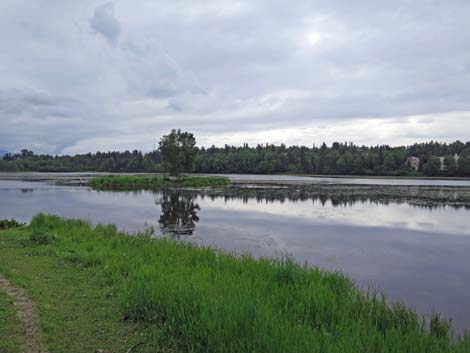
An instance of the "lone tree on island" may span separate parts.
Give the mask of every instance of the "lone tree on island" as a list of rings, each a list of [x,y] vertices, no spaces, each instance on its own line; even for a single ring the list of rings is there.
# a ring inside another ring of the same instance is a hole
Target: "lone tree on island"
[[[177,130],[173,129],[169,134],[162,137],[159,143],[159,152],[161,153],[163,170],[171,176],[178,176],[178,174],[190,172],[192,168],[194,158],[197,152],[196,146],[196,140],[193,134],[188,132],[183,132],[179,129]]]

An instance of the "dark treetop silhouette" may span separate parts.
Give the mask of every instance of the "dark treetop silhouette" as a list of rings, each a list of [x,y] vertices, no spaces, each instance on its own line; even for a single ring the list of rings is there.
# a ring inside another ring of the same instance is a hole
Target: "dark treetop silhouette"
[[[70,156],[37,155],[26,149],[17,154],[7,154],[0,162],[0,171],[82,172],[86,171],[109,172],[166,172],[172,175],[188,172],[205,173],[254,173],[258,174],[289,173],[357,175],[384,175],[397,176],[406,175],[447,176],[451,177],[462,176],[470,176],[470,142],[465,143],[457,141],[450,144],[435,142],[423,143],[406,146],[391,147],[387,145],[368,146],[359,146],[352,143],[340,143],[336,142],[329,146],[324,143],[319,146],[313,146],[258,145],[252,148],[246,144],[242,146],[229,146],[204,148],[195,146],[196,140],[191,133],[172,130],[169,135],[164,136],[160,142],[159,149],[145,154],[137,150],[121,152],[101,152]],[[417,157],[419,163],[416,169],[406,163],[409,157]]]

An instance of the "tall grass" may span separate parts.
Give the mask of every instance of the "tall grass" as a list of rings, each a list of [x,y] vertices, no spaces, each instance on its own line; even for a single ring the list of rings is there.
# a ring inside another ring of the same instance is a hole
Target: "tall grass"
[[[104,176],[92,178],[89,183],[92,188],[100,190],[107,189],[149,189],[165,187],[198,187],[221,186],[225,186],[230,184],[229,179],[224,177],[182,177],[170,179],[162,177],[129,176],[115,176]]]
[[[47,234],[56,240],[46,245],[66,261],[95,271],[107,283],[115,288],[123,315],[133,320],[161,326],[176,342],[182,352],[264,352],[268,353],[313,352],[437,352],[470,352],[470,337],[452,343],[450,326],[436,315],[430,320],[434,329],[427,327],[424,319],[403,305],[386,303],[385,298],[374,293],[367,294],[358,289],[351,280],[340,273],[322,271],[297,264],[289,258],[255,260],[249,255],[237,257],[208,248],[197,247],[162,238],[152,239],[145,235],[128,236],[118,232],[114,226],[92,226],[87,222],[40,214],[31,221],[31,234]]]

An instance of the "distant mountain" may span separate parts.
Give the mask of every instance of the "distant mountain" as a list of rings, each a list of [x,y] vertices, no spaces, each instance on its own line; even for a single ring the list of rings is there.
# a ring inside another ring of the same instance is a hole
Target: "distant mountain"
[[[3,157],[5,155],[11,153],[8,151],[0,149],[0,157]]]

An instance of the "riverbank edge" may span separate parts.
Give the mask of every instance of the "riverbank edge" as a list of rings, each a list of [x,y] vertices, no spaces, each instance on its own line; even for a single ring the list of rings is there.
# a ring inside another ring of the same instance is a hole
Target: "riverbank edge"
[[[274,348],[279,345],[286,352],[301,352],[292,340],[301,338],[313,344],[321,344],[325,352],[345,352],[366,351],[370,343],[378,344],[376,351],[407,352],[411,346],[415,352],[469,352],[470,336],[454,345],[446,322],[434,316],[430,328],[424,328],[424,323],[414,312],[402,306],[389,306],[383,298],[363,294],[349,279],[338,273],[331,273],[297,265],[289,260],[255,260],[248,256],[238,257],[208,248],[202,248],[165,239],[152,239],[144,234],[132,237],[118,231],[112,226],[90,226],[87,222],[43,215],[37,215],[30,226],[19,230],[0,230],[0,241],[9,240],[22,255],[10,253],[11,247],[0,247],[0,252],[9,251],[6,257],[0,255],[0,271],[11,275],[27,286],[32,286],[18,268],[26,260],[30,266],[45,260],[61,265],[61,270],[77,273],[76,289],[81,287],[84,273],[101,282],[105,302],[127,319],[124,325],[143,325],[147,328],[140,333],[143,341],[154,340],[157,335],[159,344],[171,347],[178,346],[182,351],[201,346],[205,351],[218,351],[237,339],[246,343],[269,345],[271,352],[282,351]],[[206,316],[203,311],[215,309],[232,311],[231,320],[242,320],[238,323],[246,326],[247,332],[229,332],[237,336],[225,336],[218,331],[210,332],[212,326],[204,321],[213,318],[221,320],[218,324],[230,326],[224,312]],[[317,319],[311,322],[311,317],[305,317],[289,306],[296,306],[315,304]],[[38,276],[54,280],[54,267],[35,266],[39,270],[45,271]],[[56,315],[54,323],[49,322],[46,336],[51,334],[50,326],[61,326],[60,316],[68,317],[70,313],[63,312]],[[203,338],[209,333],[221,340],[217,350]],[[286,309],[277,308],[271,295],[284,297]],[[207,271],[218,277],[230,276],[229,281],[218,282],[207,276]],[[47,292],[47,288],[36,290],[33,286],[33,291],[41,303],[41,296]],[[250,293],[254,296],[239,298],[231,292],[239,290],[241,294]],[[355,320],[351,320],[350,304],[357,310]],[[260,337],[252,336],[253,323],[259,331]],[[162,308],[154,299],[154,295],[166,304]],[[93,323],[93,325],[115,325],[115,315],[112,323]],[[83,307],[92,306],[84,296]],[[48,305],[39,305],[40,310],[49,311]],[[355,328],[360,328],[360,337],[354,336]],[[248,306],[247,317],[239,314]],[[194,333],[187,325],[202,331]],[[155,282],[165,283],[160,287],[155,287]],[[163,322],[155,317],[167,317]],[[204,296],[210,292],[215,298]],[[248,292],[244,292],[245,286],[250,286]],[[55,341],[68,338],[55,337]],[[330,320],[338,321],[334,326]],[[156,266],[149,268],[149,262]],[[257,321],[259,314],[263,320]],[[92,338],[84,336],[84,341]],[[217,297],[224,293],[223,299]]]
[[[35,304],[38,315],[38,323],[46,346],[51,353],[76,353],[80,352],[127,353],[131,348],[147,339],[154,339],[158,343],[139,347],[138,353],[174,352],[174,345],[169,341],[164,343],[157,338],[162,336],[159,329],[126,320],[119,311],[118,302],[115,297],[113,287],[109,285],[94,270],[65,259],[65,253],[59,254],[49,246],[34,245],[30,243],[31,228],[26,227],[0,231],[0,273],[14,285],[24,289]],[[0,352],[17,353],[24,352],[25,334],[18,316],[20,313],[13,303],[14,299],[0,289],[0,312],[3,310],[5,320],[0,320]],[[69,254],[73,254],[73,249],[69,248]]]

